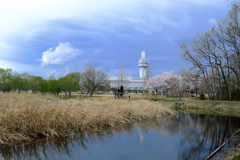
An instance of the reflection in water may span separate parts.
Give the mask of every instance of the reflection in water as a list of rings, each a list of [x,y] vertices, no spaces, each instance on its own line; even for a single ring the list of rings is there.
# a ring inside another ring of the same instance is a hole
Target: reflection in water
[[[158,159],[164,157],[167,159],[204,159],[214,150],[236,131],[239,127],[239,119],[240,118],[191,114],[179,113],[166,119],[143,122],[142,123],[128,124],[121,127],[112,128],[111,130],[100,131],[91,133],[79,134],[72,137],[67,137],[59,139],[47,141],[38,141],[27,144],[18,145],[10,147],[5,146],[0,148],[0,159],[37,159],[79,159],[79,157],[90,159],[90,156],[94,154],[100,159],[104,156],[102,159],[128,159],[144,159],[143,155],[147,155],[151,159]],[[175,146],[174,151],[166,152],[166,149],[172,150],[173,148],[169,147],[169,143]],[[100,155],[107,153],[100,150],[105,148],[109,153],[109,155]],[[140,144],[133,140],[138,137]],[[127,151],[129,151],[128,155],[126,154],[126,146],[128,146]],[[116,143],[116,141],[125,141],[121,143]],[[117,144],[117,147],[112,147]]]
[[[120,133],[127,132],[128,134],[132,134],[134,124],[127,124],[120,128],[120,127],[116,128],[112,128],[111,130],[100,131],[91,133],[79,134],[75,136],[71,137],[64,137],[60,139],[53,140],[47,141],[33,141],[35,142],[20,145],[12,146],[2,146],[0,149],[0,159],[4,159],[9,160],[11,159],[16,160],[21,160],[34,159],[38,160],[43,159],[58,159],[63,155],[67,155],[70,159],[72,151],[71,149],[77,147],[78,149],[82,149],[86,151],[88,151],[88,145],[91,145],[91,143],[104,143],[105,140],[114,138],[114,134],[116,133]]]
[[[219,146],[223,143],[240,127],[239,118],[230,117],[202,115],[193,114],[189,114],[179,113],[178,115],[171,119],[163,126],[161,122],[160,129],[160,133],[167,135],[180,134],[181,138],[180,143],[183,149],[179,153],[179,159],[204,159]]]

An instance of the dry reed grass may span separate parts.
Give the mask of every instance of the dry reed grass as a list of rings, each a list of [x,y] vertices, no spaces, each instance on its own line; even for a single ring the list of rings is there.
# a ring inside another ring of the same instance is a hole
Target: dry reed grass
[[[75,134],[77,132],[83,132],[91,130],[98,130],[114,126],[141,120],[145,120],[155,118],[160,118],[171,114],[170,104],[165,104],[153,102],[145,100],[132,101],[124,100],[118,100],[111,98],[86,99],[82,100],[78,99],[63,100],[47,96],[33,95],[21,93],[22,94],[10,93],[0,93],[0,144],[13,144],[20,141],[30,141],[39,138],[67,136]]]

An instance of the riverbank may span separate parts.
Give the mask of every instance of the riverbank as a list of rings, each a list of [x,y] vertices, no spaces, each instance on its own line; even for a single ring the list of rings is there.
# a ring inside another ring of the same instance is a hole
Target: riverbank
[[[171,109],[172,104],[158,103],[147,100],[130,101],[127,99],[101,98],[82,99],[78,98],[65,100],[66,99],[60,99],[52,96],[44,95],[35,95],[24,93],[16,94],[18,93],[0,93],[0,144],[14,144],[18,142],[29,141],[44,138],[50,138],[74,135],[76,132],[95,131],[133,122],[165,117],[173,113]]]
[[[212,115],[228,116],[233,117],[240,117],[240,101],[218,101],[202,100],[198,100],[188,99],[190,98],[180,100],[177,98],[171,98],[162,97],[155,99],[151,99],[152,101],[156,101],[174,104],[175,110],[180,111],[197,114]],[[235,141],[235,145],[225,150],[223,153],[216,156],[212,159],[229,160],[235,160],[240,159],[240,145],[236,139],[231,141]],[[236,138],[239,139],[239,137]]]
[[[240,102],[238,101],[219,101],[201,100],[182,100],[184,101],[179,101],[179,103],[182,103],[182,107],[198,109],[207,109],[211,110],[220,111],[240,112]]]
[[[176,110],[183,110],[186,112],[198,114],[202,114],[207,115],[207,114],[212,115],[229,116],[234,117],[240,117],[240,102],[238,101],[223,101],[195,100],[188,100],[190,99],[182,100],[176,100],[178,99],[173,100],[169,99],[168,101],[175,104],[175,106],[174,104]],[[212,159],[227,160],[235,160],[240,159],[240,151],[239,136],[236,137],[231,139],[232,143],[234,143],[234,146],[228,148],[222,153],[221,154],[222,151],[216,156]]]
[[[153,98],[150,100],[155,101],[164,102],[173,103],[176,109],[185,109],[206,110],[219,111],[236,112],[240,112],[240,101],[221,101],[203,100],[199,100],[187,98],[182,98],[181,100],[178,98],[172,98],[160,97],[158,98]]]

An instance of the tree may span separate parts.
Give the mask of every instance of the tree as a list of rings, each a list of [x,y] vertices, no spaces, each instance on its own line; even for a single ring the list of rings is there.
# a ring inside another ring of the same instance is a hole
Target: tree
[[[72,79],[65,76],[66,77],[62,77],[58,79],[58,85],[61,91],[63,91],[65,93],[65,97],[68,97],[66,96],[70,97],[72,92],[75,91],[79,90],[79,83],[76,81],[75,81]]]
[[[7,69],[0,68],[0,88],[3,92],[7,92],[11,91],[12,83],[11,84],[12,76],[12,69],[7,68]]]
[[[60,85],[58,80],[54,79],[50,79],[46,81],[46,89],[42,88],[44,92],[45,89],[45,91],[50,93],[56,96],[58,96],[61,90]]]
[[[240,97],[236,96],[240,94],[240,27],[239,25],[240,3],[234,3],[229,13],[226,18],[218,22],[217,25],[213,26],[211,30],[205,32],[197,34],[193,39],[192,43],[188,45],[184,44],[181,46],[182,52],[182,57],[192,65],[191,69],[200,71],[200,76],[204,81],[206,88],[205,92],[207,92],[208,98],[214,100],[223,100],[227,99],[232,100]]]
[[[70,79],[76,82],[80,83],[81,79],[81,73],[79,72],[71,72],[73,73],[68,73],[65,77]]]
[[[163,72],[163,74],[162,75],[158,75],[154,77],[149,78],[147,81],[147,87],[149,91],[154,91],[155,95],[156,98],[157,92],[160,88],[163,91],[167,91],[167,96],[168,96],[170,89],[171,88],[173,87],[173,83],[172,81],[174,76],[173,71],[169,72]]]
[[[86,71],[82,73],[81,82],[81,83],[83,86],[87,91],[90,95],[91,98],[94,92],[99,86],[103,85],[106,80],[108,79],[108,75],[104,72],[99,70],[95,70],[92,65],[93,64],[89,63],[86,69]]]
[[[110,85],[110,83],[107,79],[106,81],[105,79],[104,84],[100,85],[97,89],[98,91],[105,92],[110,92],[112,89]]]
[[[29,81],[29,84],[30,88],[28,89],[31,89],[33,94],[39,92],[39,91],[44,89],[41,89],[45,86],[43,86],[44,82],[44,79],[40,76],[32,76]]]
[[[29,88],[28,84],[29,76],[31,76],[27,73],[19,74],[15,72],[14,72],[11,79],[11,90],[16,91],[19,93],[22,91],[27,91]]]
[[[81,73],[79,72],[73,72],[66,75],[67,76],[61,77],[64,79],[60,79],[60,84],[59,84],[61,89],[65,92],[65,96],[67,96],[67,91],[68,93],[69,98],[71,96],[71,92],[76,91],[82,90],[81,89],[80,83],[81,79]],[[68,83],[64,85],[62,83]]]
[[[163,72],[162,77],[163,81],[165,82],[164,89],[165,90],[167,91],[167,97],[168,97],[170,92],[174,87],[175,82],[176,84],[174,77],[175,79],[173,72],[174,71],[169,71],[171,72]]]
[[[182,70],[181,73],[182,78],[183,76],[183,80],[186,85],[185,85],[188,89],[189,87],[190,92],[192,92],[192,94],[195,93],[195,98],[197,99],[201,83],[202,83],[201,78],[198,71],[186,71]]]
[[[171,72],[163,72],[163,74],[162,75],[158,75],[154,77],[149,78],[147,81],[147,86],[148,91],[156,93],[155,94],[155,98],[157,98],[157,93],[159,90],[166,91],[167,91],[167,98],[169,95],[171,89],[171,92],[178,94],[178,95],[181,99],[181,94],[184,87],[184,83],[183,78],[181,75],[177,75],[173,74],[173,71],[169,71]]]
[[[14,76],[11,81],[12,81],[12,90],[20,92],[21,91],[21,87],[22,85],[21,84],[23,83],[23,79],[19,76]]]
[[[123,64],[121,64],[120,67],[119,71],[118,80],[117,79],[118,83],[118,88],[122,85],[125,87],[127,87],[126,84],[127,86],[126,82],[127,78],[126,80],[126,74],[125,69]]]
[[[178,93],[178,96],[181,101],[181,94],[184,87],[184,83],[183,78],[181,75],[175,75],[171,77],[171,82],[172,80],[173,87],[175,87]]]
[[[147,83],[146,87],[149,92],[154,92],[154,94],[155,96],[153,97],[157,98],[157,94],[158,90],[163,89],[167,84],[164,80],[161,75],[157,75],[157,76],[149,78],[147,81]]]

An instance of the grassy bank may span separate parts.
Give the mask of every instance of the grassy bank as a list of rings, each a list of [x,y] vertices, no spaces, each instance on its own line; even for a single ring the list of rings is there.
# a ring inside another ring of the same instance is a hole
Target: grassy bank
[[[84,132],[90,130],[99,130],[136,121],[144,120],[163,117],[171,114],[170,104],[157,103],[146,100],[129,101],[126,99],[123,100],[110,98],[82,99],[72,99],[66,100],[48,96],[35,95],[20,93],[22,94],[10,93],[0,93],[0,144],[13,144],[20,141],[29,141],[40,138],[48,138],[72,135],[78,132]]]
[[[175,106],[176,106],[180,108],[195,109],[201,109],[217,111],[235,112],[240,112],[240,102],[238,101],[220,101],[198,100],[184,100],[176,102],[175,101]]]
[[[178,98],[171,98],[161,97],[156,99],[152,98],[151,100],[153,101],[166,102],[173,103],[176,108],[183,109],[200,109],[218,111],[236,112],[240,112],[240,101],[218,101],[204,100],[186,99],[179,100]]]

